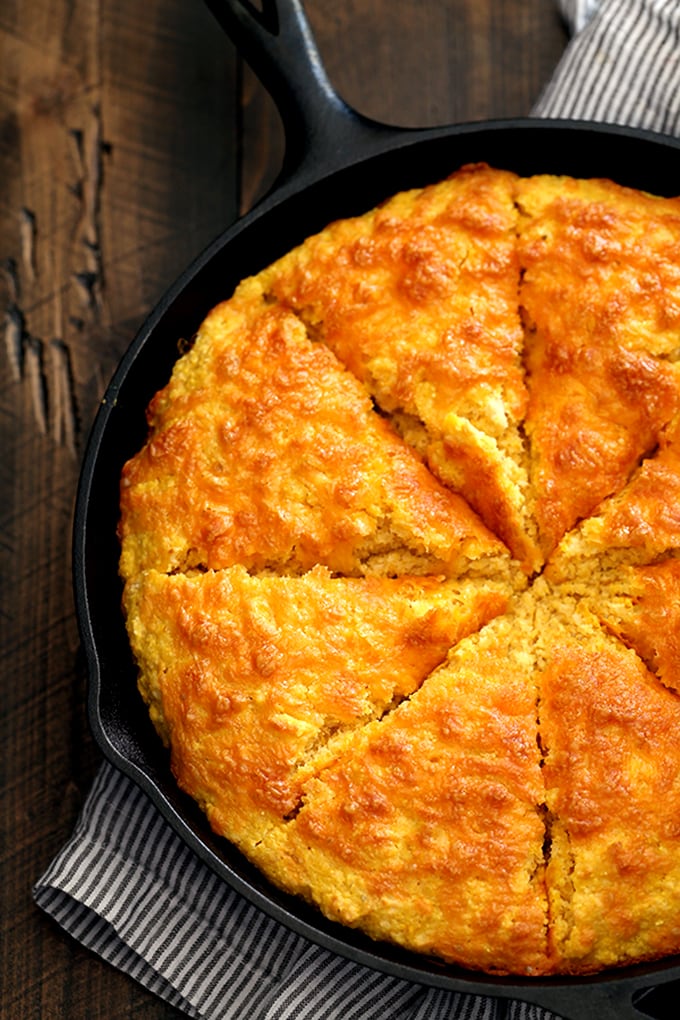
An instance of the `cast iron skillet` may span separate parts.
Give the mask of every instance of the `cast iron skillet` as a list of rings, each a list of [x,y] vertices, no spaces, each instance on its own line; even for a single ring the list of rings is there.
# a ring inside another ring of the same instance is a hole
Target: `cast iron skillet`
[[[645,990],[680,977],[680,957],[587,978],[528,979],[484,976],[378,943],[325,919],[315,910],[273,888],[230,844],[213,836],[199,810],[176,789],[167,760],[136,691],[136,676],[121,616],[116,532],[119,476],[122,465],[144,442],[146,430],[144,411],[150,398],[167,380],[178,354],[178,340],[191,338],[208,309],[229,295],[239,279],[260,269],[331,220],[364,211],[398,190],[439,180],[464,163],[482,161],[523,174],[543,172],[606,177],[656,193],[670,195],[680,192],[680,142],[640,131],[582,123],[521,119],[420,130],[400,130],[371,122],[346,106],[329,86],[299,0],[268,0],[261,15],[245,0],[208,0],[209,6],[274,97],[285,123],[287,145],[283,171],[272,191],[254,210],[220,236],[182,275],[151,314],[121,362],[105,394],[86,449],[77,498],[74,528],[74,574],[77,611],[89,672],[89,714],[94,735],[106,757],[143,788],[177,832],[208,866],[256,905],[298,933],[361,964],[425,985],[523,1000],[539,1004],[571,1020],[627,1020],[644,1015],[635,1006],[651,1002]]]

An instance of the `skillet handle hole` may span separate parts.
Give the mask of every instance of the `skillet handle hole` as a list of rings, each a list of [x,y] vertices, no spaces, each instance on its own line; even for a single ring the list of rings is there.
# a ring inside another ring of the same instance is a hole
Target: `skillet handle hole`
[[[680,981],[672,981],[655,987],[641,990],[633,995],[633,1005],[640,1012],[641,1016],[649,1017],[653,1020],[677,1020],[680,1013]]]

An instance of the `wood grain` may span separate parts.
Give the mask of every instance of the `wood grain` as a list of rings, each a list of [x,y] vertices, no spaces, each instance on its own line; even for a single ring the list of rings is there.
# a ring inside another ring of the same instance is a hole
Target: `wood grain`
[[[263,193],[281,165],[282,134],[274,106],[201,4],[175,0],[5,0],[0,9],[0,311],[4,341],[0,347],[0,658],[4,708],[0,725],[1,857],[0,1015],[9,1018],[161,1018],[178,1014],[67,938],[32,904],[30,888],[69,834],[100,758],[88,733],[84,704],[86,685],[72,603],[70,565],[71,518],[82,449],[106,383],[139,324],[180,270],[224,227]],[[345,100],[368,116],[394,124],[423,125],[527,113],[565,44],[564,30],[549,0],[350,0],[345,5],[308,0],[308,12],[332,81]]]

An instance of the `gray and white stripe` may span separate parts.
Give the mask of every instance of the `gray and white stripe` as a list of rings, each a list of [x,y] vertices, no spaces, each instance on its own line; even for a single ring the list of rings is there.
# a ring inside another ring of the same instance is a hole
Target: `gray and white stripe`
[[[72,936],[188,1016],[206,1020],[364,1020],[560,1020],[537,1007],[422,987],[364,968],[312,944],[269,918],[218,879],[177,837],[142,791],[107,763],[97,777],[71,839],[34,887],[35,901]],[[638,126],[680,136],[680,0],[559,0],[563,16],[576,34],[533,112],[536,116],[587,119]]]
[[[590,120],[627,125],[680,136],[680,3],[676,0],[604,0],[599,6],[591,0],[564,0],[565,15],[570,23],[584,26],[567,48],[553,76],[533,110],[536,116]]]

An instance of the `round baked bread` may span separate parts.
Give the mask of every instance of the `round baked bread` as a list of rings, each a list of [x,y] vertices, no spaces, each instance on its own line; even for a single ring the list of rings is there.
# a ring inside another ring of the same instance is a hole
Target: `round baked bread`
[[[275,883],[317,905],[330,918],[401,946],[486,972],[532,975],[587,973],[680,951],[680,200],[655,197],[605,181],[515,174],[475,164],[436,184],[397,195],[363,216],[335,223],[242,285],[209,314],[149,409],[149,441],[122,471],[120,530],[124,607],[141,689],[181,787],[201,804],[216,832],[230,840]]]

